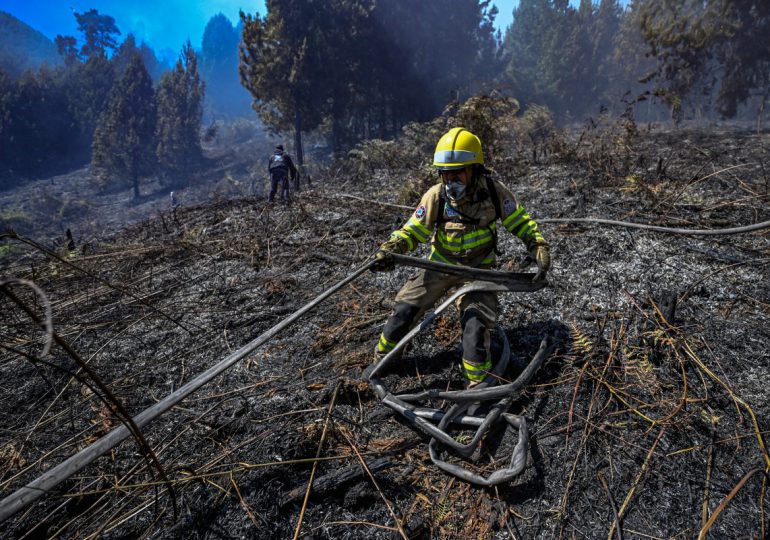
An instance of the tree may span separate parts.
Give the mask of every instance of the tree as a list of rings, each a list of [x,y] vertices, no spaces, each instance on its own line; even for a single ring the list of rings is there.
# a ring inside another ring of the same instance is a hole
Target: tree
[[[590,0],[581,0],[576,9],[565,0],[522,0],[514,13],[514,21],[506,33],[503,46],[505,72],[502,82],[508,82],[512,87],[514,95],[525,102],[535,102],[548,106],[561,121],[579,119],[604,107],[613,95],[611,84],[616,68],[613,64],[613,51],[622,13],[618,0],[601,0],[597,5]]]
[[[118,81],[111,95],[106,111],[99,121],[94,137],[92,157],[92,165],[103,186],[116,182],[128,181],[132,185],[135,199],[139,197],[139,180],[153,171],[155,164],[155,117],[156,113],[152,81],[139,55],[135,53],[122,77]]]
[[[68,101],[68,108],[87,146],[90,146],[95,128],[100,117],[106,108],[114,84],[117,77],[112,63],[105,57],[101,55],[93,55],[84,62],[76,64],[64,73],[63,78]]]
[[[188,40],[174,69],[162,77],[157,93],[158,115],[156,136],[157,140],[156,155],[162,172],[165,178],[173,183],[183,179],[187,180],[192,171],[200,164],[202,157],[200,141],[200,131],[202,115],[202,107],[205,91],[204,84],[199,77],[197,56]]]
[[[201,52],[201,74],[206,86],[206,101],[212,112],[230,115],[239,115],[249,110],[249,95],[240,84],[238,69],[238,47],[240,36],[227,17],[220,13],[211,18],[207,24],[203,34]]]
[[[55,43],[58,52],[62,57],[67,67],[74,65],[80,58],[77,46],[77,41],[75,37],[71,36],[67,36],[57,35],[55,38]]]
[[[11,187],[12,183],[13,170],[15,163],[13,150],[12,113],[17,99],[15,85],[11,78],[0,68],[0,190]]]
[[[242,83],[252,94],[255,108],[265,123],[278,131],[294,130],[298,162],[302,159],[301,132],[315,128],[325,121],[331,126],[333,148],[337,151],[374,131],[393,134],[407,121],[432,119],[458,93],[470,94],[489,86],[497,64],[493,21],[497,12],[488,0],[391,0],[384,2],[369,0],[268,0],[266,17],[241,15],[244,26],[240,70]]]
[[[254,99],[252,106],[264,122],[278,131],[294,130],[296,155],[299,166],[303,164],[302,131],[315,129],[324,117],[326,103],[324,89],[318,87],[318,81],[324,79],[329,62],[323,59],[338,61],[333,55],[325,56],[320,46],[321,30],[312,18],[319,3],[310,0],[266,0],[267,14],[264,18],[240,13],[243,26],[242,41],[239,50],[240,58],[239,71],[242,85],[251,93]]]
[[[82,56],[87,58],[95,54],[100,54],[104,55],[108,49],[114,50],[117,45],[115,35],[120,35],[120,31],[117,27],[113,17],[99,14],[98,10],[91,9],[84,13],[73,12],[78,25],[78,30],[83,34],[84,42],[80,52]]]
[[[754,94],[760,96],[763,105],[770,94],[770,48],[766,45],[770,32],[770,2],[763,0],[648,0],[640,4],[642,28],[652,55],[658,58],[657,76],[662,86],[659,93],[666,98],[676,113],[677,106],[686,97],[694,98],[695,93],[715,93],[717,110],[723,117],[734,117],[740,104],[744,103]]]
[[[134,54],[139,54],[141,57],[145,66],[153,81],[159,80],[161,75],[164,70],[157,58],[152,48],[144,43],[137,46],[136,40],[133,34],[128,34],[125,39],[116,50],[111,59],[117,77],[122,75]]]

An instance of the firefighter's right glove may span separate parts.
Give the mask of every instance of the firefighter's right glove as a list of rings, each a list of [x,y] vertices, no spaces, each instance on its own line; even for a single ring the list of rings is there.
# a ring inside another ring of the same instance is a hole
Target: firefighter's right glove
[[[381,249],[374,255],[374,264],[371,269],[378,272],[383,271],[390,271],[394,270],[395,266],[395,262],[392,256],[392,252]]]
[[[545,244],[540,244],[533,247],[531,255],[538,267],[537,273],[533,279],[534,282],[546,279],[546,274],[550,267],[550,253],[549,246]]]

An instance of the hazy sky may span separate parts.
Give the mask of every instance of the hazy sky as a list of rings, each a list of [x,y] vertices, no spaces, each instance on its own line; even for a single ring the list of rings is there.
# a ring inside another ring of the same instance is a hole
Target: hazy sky
[[[265,13],[264,0],[47,0],[0,0],[0,10],[8,12],[52,39],[58,34],[76,35],[76,24],[72,11],[81,13],[93,8],[114,18],[123,36],[131,32],[140,42],[145,41],[161,55],[175,57],[188,37],[195,48],[199,48],[206,23],[214,15],[221,12],[235,24],[238,20],[239,9],[249,13]],[[496,23],[503,33],[512,20],[512,12],[519,0],[493,0],[499,11]]]

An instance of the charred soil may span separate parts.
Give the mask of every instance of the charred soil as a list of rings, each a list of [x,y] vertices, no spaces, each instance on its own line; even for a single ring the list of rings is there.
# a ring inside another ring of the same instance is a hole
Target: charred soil
[[[529,295],[502,295],[500,319],[519,364],[531,358],[544,335],[554,339],[556,350],[510,410],[527,418],[532,436],[528,469],[513,483],[486,490],[447,476],[430,463],[426,439],[384,408],[361,378],[397,290],[412,270],[364,275],[143,430],[173,488],[173,495],[132,438],[125,441],[56,489],[0,525],[0,535],[9,538],[286,538],[298,531],[306,538],[398,538],[401,530],[411,538],[694,538],[705,527],[714,538],[757,538],[766,533],[765,473],[770,463],[764,440],[770,423],[770,244],[767,229],[747,234],[692,236],[597,224],[551,222],[542,218],[595,217],[682,228],[717,229],[769,220],[770,137],[763,133],[691,131],[646,133],[620,156],[608,151],[581,158],[553,153],[536,163],[519,158],[501,162],[499,172],[540,224],[553,249],[549,288]],[[3,276],[33,280],[50,299],[55,330],[134,416],[279,322],[359,267],[411,211],[385,204],[399,188],[392,176],[376,172],[358,180],[331,172],[289,206],[271,206],[261,196],[157,210],[153,217],[95,241],[86,253],[52,245],[49,255],[19,241],[0,261]],[[0,377],[5,406],[0,414],[1,496],[5,497],[120,424],[74,360],[58,344],[39,362],[43,332],[9,296],[1,294]],[[416,339],[399,366],[385,376],[392,388],[462,387],[456,347],[461,325],[452,311]],[[510,457],[516,434],[495,429],[472,461],[451,458],[484,473],[501,467]],[[526,255],[516,239],[500,234],[500,246],[511,269]],[[40,299],[24,286],[4,285],[42,318]],[[303,502],[312,472],[315,479],[307,504]]]

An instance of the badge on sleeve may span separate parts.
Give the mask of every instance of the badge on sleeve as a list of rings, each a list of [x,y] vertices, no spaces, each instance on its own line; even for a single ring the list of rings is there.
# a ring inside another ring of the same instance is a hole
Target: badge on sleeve
[[[503,207],[504,209],[505,215],[509,215],[513,213],[514,212],[516,208],[514,202],[509,199],[505,199],[503,203]]]
[[[426,213],[426,209],[424,205],[420,205],[416,210],[414,215],[418,220],[422,220],[424,217]]]

